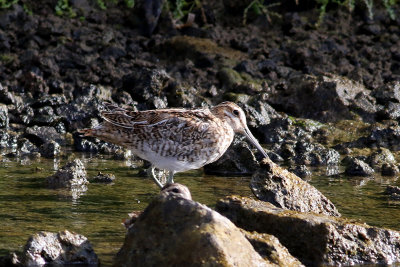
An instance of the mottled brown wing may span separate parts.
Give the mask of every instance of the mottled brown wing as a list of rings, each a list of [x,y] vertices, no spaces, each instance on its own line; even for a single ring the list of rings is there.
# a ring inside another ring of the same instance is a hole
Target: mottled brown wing
[[[111,110],[101,112],[102,117],[108,122],[114,125],[125,128],[132,128],[141,126],[146,127],[144,126],[150,127],[164,122],[168,123],[172,121],[177,122],[181,119],[184,121],[190,120],[191,119],[196,120],[194,112],[189,111],[182,109],[171,109],[165,110],[161,109],[157,110],[141,111],[131,111],[120,108],[116,108]]]

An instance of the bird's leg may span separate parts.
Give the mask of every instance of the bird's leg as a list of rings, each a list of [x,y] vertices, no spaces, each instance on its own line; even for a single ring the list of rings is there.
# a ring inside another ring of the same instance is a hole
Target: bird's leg
[[[175,173],[175,172],[170,170],[169,172],[169,176],[166,184],[170,184],[174,183],[173,178],[173,177]]]
[[[154,171],[155,167],[153,166],[151,166],[148,170],[148,174],[160,188],[160,189],[164,187],[163,186],[159,180],[157,178]]]

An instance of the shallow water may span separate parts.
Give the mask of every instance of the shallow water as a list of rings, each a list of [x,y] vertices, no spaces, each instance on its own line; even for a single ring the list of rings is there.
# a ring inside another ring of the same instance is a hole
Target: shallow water
[[[89,239],[100,258],[103,266],[110,265],[113,257],[122,244],[125,232],[122,222],[131,211],[144,209],[158,191],[157,187],[150,179],[138,176],[138,171],[130,166],[129,162],[106,159],[92,158],[76,153],[76,157],[82,159],[87,169],[89,178],[95,176],[98,171],[115,174],[116,179],[115,183],[110,185],[93,183],[88,185],[88,190],[84,192],[75,192],[47,189],[44,182],[45,178],[54,173],[55,169],[64,165],[67,160],[57,161],[42,159],[38,161],[20,161],[3,158],[0,164],[0,255],[6,255],[9,251],[21,250],[30,235],[39,231],[50,231],[55,232],[66,229],[82,234]],[[314,177],[310,182],[331,199],[343,215],[349,218],[361,220],[373,225],[400,230],[400,202],[391,201],[383,193],[387,184],[399,184],[397,180],[379,177],[374,180],[368,179],[363,180],[344,177],[329,177],[324,174],[326,170],[314,170],[320,174]],[[218,177],[204,175],[201,170],[176,175],[175,181],[187,185],[190,189],[195,200],[213,207],[217,199],[228,195],[235,194],[246,196],[252,195],[248,186],[250,177]]]

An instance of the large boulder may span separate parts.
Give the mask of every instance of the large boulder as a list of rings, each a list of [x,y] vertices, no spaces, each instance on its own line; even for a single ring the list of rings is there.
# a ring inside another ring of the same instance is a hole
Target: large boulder
[[[30,237],[24,248],[20,261],[22,266],[31,267],[37,267],[49,264],[58,266],[60,265],[65,266],[66,264],[77,265],[83,264],[93,266],[98,266],[99,262],[98,258],[94,251],[92,246],[86,237],[66,230],[57,233],[45,232],[40,232]]]
[[[340,216],[340,214],[332,202],[314,187],[294,174],[280,167],[268,159],[264,159],[260,164],[260,167],[256,173],[251,178],[250,186],[253,192],[258,199],[269,202],[278,207],[286,209],[307,212],[312,212],[334,216]]]
[[[129,228],[123,245],[116,258],[114,266],[243,266],[264,266],[268,265],[255,250],[238,228],[226,218],[202,204],[190,200],[189,196],[175,185],[171,190],[164,189],[160,195],[152,201],[145,210]]]
[[[247,198],[231,196],[219,201],[216,206],[216,210],[230,219],[238,226],[246,230],[274,235],[288,249],[291,254],[299,259],[303,264],[311,266],[329,265],[333,266],[367,264],[391,264],[400,261],[400,232],[352,222],[347,219],[317,214],[285,210],[268,203]]]

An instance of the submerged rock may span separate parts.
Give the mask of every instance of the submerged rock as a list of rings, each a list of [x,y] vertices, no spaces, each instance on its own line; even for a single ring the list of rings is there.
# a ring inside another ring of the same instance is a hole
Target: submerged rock
[[[98,258],[94,251],[92,246],[85,236],[64,230],[57,233],[45,232],[40,232],[30,237],[25,247],[20,260],[22,265],[28,267],[35,267],[47,265],[64,265],[69,264],[78,266],[82,264],[93,266],[98,266],[99,262]]]
[[[365,224],[353,223],[346,219],[318,214],[284,210],[276,207],[269,203],[242,197],[231,196],[217,202],[216,210],[229,218],[238,226],[249,231],[256,231],[260,233],[267,233],[276,236],[282,244],[288,248],[289,252],[304,264],[310,266],[332,265],[330,266],[368,264],[392,264],[400,261],[400,233],[396,231],[374,227]]]
[[[114,182],[115,178],[115,175],[112,174],[99,172],[98,175],[97,175],[91,179],[91,182],[98,183],[110,183]]]
[[[386,176],[395,176],[399,174],[400,172],[399,166],[395,164],[391,163],[383,163],[381,167],[381,175]]]
[[[396,186],[392,186],[388,185],[386,188],[385,193],[389,195],[393,200],[400,200],[400,187]]]
[[[51,176],[46,178],[47,185],[51,188],[70,188],[83,186],[89,183],[87,179],[87,174],[85,168],[83,164],[78,158],[73,161],[69,162],[55,173],[55,174]]]
[[[312,172],[306,167],[308,166],[302,165],[297,165],[297,166],[289,168],[289,171],[293,173],[299,177],[303,179],[312,175]]]
[[[47,142],[40,146],[39,150],[41,155],[47,158],[54,158],[60,154],[61,150],[61,146],[56,142],[52,140],[48,142]]]
[[[203,205],[181,196],[176,190],[163,191],[145,210],[128,230],[124,243],[115,260],[114,266],[192,266],[196,265],[209,266],[267,266],[267,262],[263,260],[236,226],[218,213]]]
[[[260,167],[252,177],[250,184],[250,186],[253,192],[258,199],[269,202],[278,207],[286,209],[307,212],[312,212],[334,216],[340,216],[340,214],[332,202],[314,187],[292,173],[280,167],[268,159],[265,159],[261,162]]]

